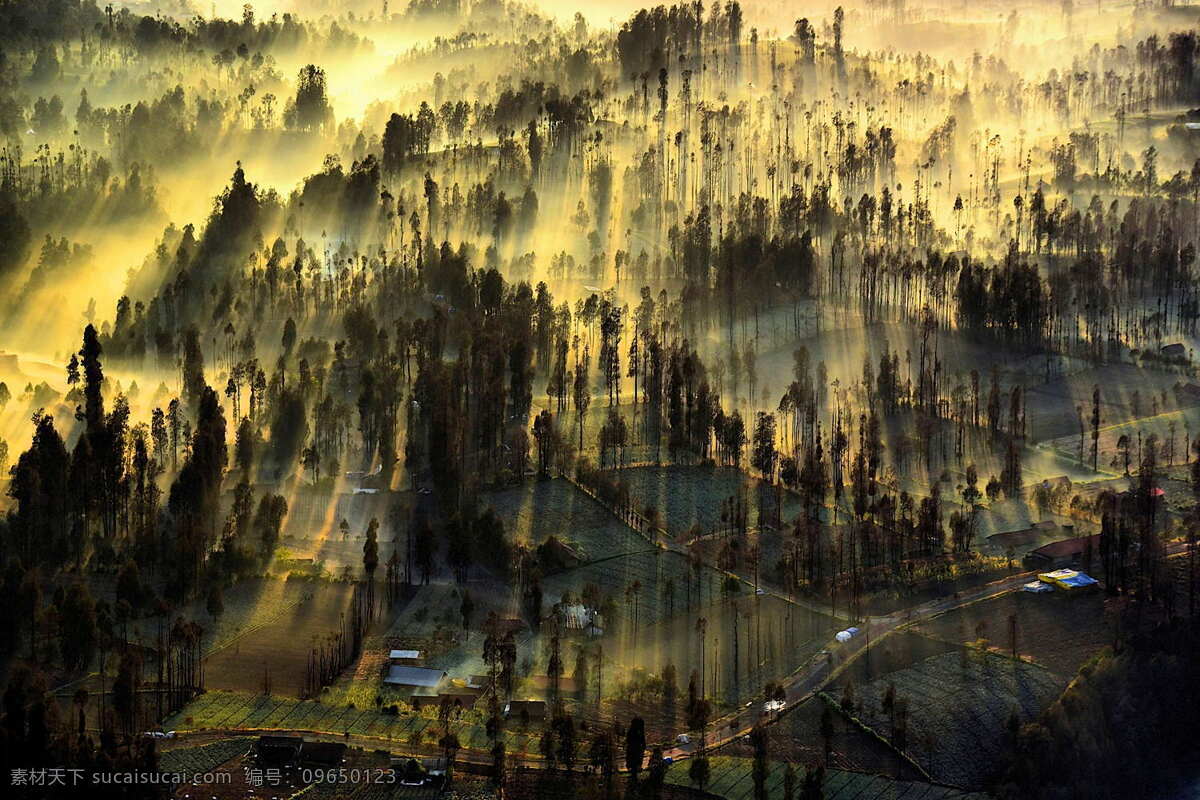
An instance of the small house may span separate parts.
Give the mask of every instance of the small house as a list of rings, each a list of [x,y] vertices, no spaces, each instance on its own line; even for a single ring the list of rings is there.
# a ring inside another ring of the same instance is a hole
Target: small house
[[[438,705],[446,704],[452,713],[459,714],[474,707],[480,696],[479,692],[459,686],[450,686],[438,692]]]
[[[539,559],[544,569],[549,572],[554,572],[574,568],[583,563],[583,558],[573,546],[552,535],[541,545],[536,549]]]
[[[546,716],[546,702],[539,700],[511,700],[505,705],[504,716],[508,719],[514,719],[522,722],[544,720]]]
[[[1064,567],[1075,567],[1083,565],[1090,549],[1092,558],[1100,558],[1099,533],[1094,535],[1070,538],[1051,543],[1038,548],[1029,553],[1025,558],[1026,565],[1032,569],[1054,569]]]
[[[1160,348],[1160,354],[1164,359],[1179,360],[1186,360],[1187,356],[1187,350],[1183,344],[1176,342],[1164,346]]]
[[[1058,526],[1056,522],[1049,520],[1033,523],[1029,528],[993,534],[987,537],[987,541],[990,546],[1002,551],[1011,548],[1015,550],[1041,543],[1055,532]]]
[[[437,708],[440,704],[440,696],[437,688],[423,687],[408,687],[412,689],[407,699],[410,706],[415,710],[419,710],[426,707],[432,707]]]

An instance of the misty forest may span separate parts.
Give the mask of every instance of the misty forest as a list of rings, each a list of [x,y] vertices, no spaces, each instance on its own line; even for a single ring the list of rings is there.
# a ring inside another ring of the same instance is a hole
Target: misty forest
[[[129,0],[0,0],[0,591],[11,605],[0,621],[0,777],[12,798],[412,798],[829,800],[1192,799],[1200,792],[1200,564],[1200,7],[1173,0],[1019,2],[695,0],[644,8],[635,0]]]

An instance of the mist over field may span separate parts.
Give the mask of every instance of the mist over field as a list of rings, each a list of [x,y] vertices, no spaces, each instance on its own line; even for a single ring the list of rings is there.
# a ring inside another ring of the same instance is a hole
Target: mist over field
[[[147,1],[0,0],[0,589],[11,603],[0,633],[0,762],[14,796],[770,798],[1177,798],[1197,783],[1197,532],[1200,521],[1200,380],[1196,365],[1200,216],[1200,7],[1177,3],[699,2],[460,0]],[[33,773],[64,766],[191,776],[180,785],[49,786]]]

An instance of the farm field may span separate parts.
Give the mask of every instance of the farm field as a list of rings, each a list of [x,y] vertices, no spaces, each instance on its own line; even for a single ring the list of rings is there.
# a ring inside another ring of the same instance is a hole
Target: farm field
[[[1103,593],[1097,592],[1074,596],[1058,592],[1039,594],[1012,592],[1000,596],[968,605],[918,624],[915,629],[931,636],[964,644],[982,639],[991,647],[1007,653],[1011,653],[1010,618],[1015,617],[1017,625],[1017,651],[1021,658],[1046,668],[1066,682],[1088,658],[1113,642],[1112,626],[1105,613]]]
[[[1008,744],[1010,719],[1014,717],[1021,723],[1032,720],[1060,694],[1063,683],[1060,677],[1038,666],[987,653],[949,652],[934,656],[860,686],[853,686],[854,706],[851,713],[882,736],[892,738],[892,714],[885,707],[884,699],[891,687],[897,700],[908,703],[907,752],[938,781],[966,788],[981,788],[997,769]]]
[[[628,484],[631,499],[638,511],[654,508],[664,521],[665,529],[677,540],[697,525],[705,534],[722,527],[721,512],[723,502],[741,492],[748,509],[748,524],[753,528],[762,523],[775,524],[776,490],[734,467],[682,466],[640,466],[622,469],[609,475]],[[799,502],[789,492],[783,492],[783,518],[786,522],[800,512]]]
[[[825,800],[987,800],[987,795],[972,793],[918,781],[899,781],[875,775],[831,769],[827,770],[822,788]],[[704,791],[728,800],[751,800],[754,795],[752,759],[719,756],[710,758],[710,779]],[[767,781],[768,796],[773,800],[783,797],[784,764],[775,761],[771,766]],[[679,785],[692,786],[688,776],[689,762],[683,761],[670,765],[666,782]],[[797,793],[803,781],[805,771],[803,765],[796,765]]]
[[[957,653],[963,649],[950,643],[926,637],[910,631],[900,630],[876,643],[849,665],[842,674],[841,685],[848,681],[857,686],[867,684],[887,675],[913,666],[926,659],[950,652]]]
[[[253,745],[254,739],[247,737],[238,737],[196,746],[187,746],[179,747],[160,753],[158,766],[165,772],[181,773],[186,772],[200,773],[209,772],[233,759],[246,754]]]
[[[409,509],[419,500],[413,491],[395,492],[380,491],[376,494],[353,494],[353,486],[342,486],[336,491],[323,487],[298,487],[287,499],[289,507],[280,544],[295,558],[310,558],[337,579],[348,566],[351,570],[361,570],[362,546],[370,520],[374,517],[380,524],[379,540],[380,551],[384,558],[390,556],[396,531],[391,528],[391,513],[394,508]],[[350,537],[343,539],[339,529],[342,520],[346,521]]]
[[[167,727],[182,732],[235,729],[258,731],[308,731],[366,737],[400,743],[408,750],[423,752],[421,745],[432,745],[441,734],[442,723],[438,721],[436,709],[428,707],[420,712],[403,711],[393,714],[373,707],[361,708],[352,705],[333,705],[320,700],[298,700],[294,698],[218,690],[206,692],[168,720]],[[484,721],[475,715],[468,714],[449,722],[450,730],[456,734],[464,748],[483,751],[489,746]],[[533,727],[525,731],[510,725],[504,732],[510,754],[536,755],[539,731]]]
[[[249,578],[225,589],[222,594],[223,612],[215,618],[205,609],[206,597],[200,597],[173,611],[170,620],[157,617],[142,618],[129,623],[129,639],[136,640],[140,635],[141,641],[151,643],[155,641],[160,623],[169,626],[176,617],[197,621],[204,630],[203,644],[206,652],[211,653],[246,633],[270,622],[286,612],[314,591],[314,584],[304,581],[288,581],[271,578]]]
[[[1100,431],[1098,469],[1112,475],[1124,475],[1124,453],[1120,443],[1123,437],[1128,443],[1130,470],[1135,473],[1139,462],[1139,438],[1143,445],[1153,435],[1159,440],[1158,463],[1162,468],[1183,463],[1191,457],[1187,447],[1187,437],[1194,439],[1200,428],[1200,406],[1192,406],[1181,409],[1170,409],[1154,414],[1150,412],[1149,399],[1143,399],[1143,416],[1117,422],[1104,420]],[[1046,447],[1074,460],[1078,458],[1078,424],[1073,433],[1046,442]],[[1091,442],[1089,433],[1085,445],[1085,460],[1090,460]]]
[[[598,561],[546,577],[542,584],[548,603],[568,591],[577,595],[589,584],[597,586],[602,594],[613,598],[617,615],[624,621],[631,621],[636,612],[640,626],[653,624],[672,615],[686,612],[719,598],[724,573],[706,565],[697,572],[680,553],[654,548],[647,544],[643,550]]]
[[[703,683],[709,695],[728,706],[740,706],[752,698],[761,696],[766,683],[784,678],[801,666],[833,637],[836,627],[831,618],[772,596],[745,595],[708,604],[695,610],[639,627],[636,633],[626,630],[619,640],[621,648],[608,657],[632,669],[633,664],[656,674],[669,663],[677,668],[682,690],[686,689],[690,671],[704,669]],[[699,619],[705,620],[704,655],[700,655],[701,639],[696,625]]]
[[[825,763],[824,741],[821,731],[821,722],[824,711],[828,708],[833,726],[828,764],[832,769],[867,772],[900,780],[921,780],[921,774],[885,743],[847,718],[836,705],[818,696],[785,710],[777,720],[765,728],[768,739],[768,751],[774,759],[789,761],[796,765]],[[717,752],[724,756],[751,758],[754,752],[748,741],[740,739],[722,746]]]
[[[617,519],[599,503],[585,494],[564,478],[530,481],[516,487],[487,493],[480,498],[480,509],[492,508],[504,523],[506,533],[511,541],[535,548],[552,536],[571,545],[584,561],[593,561],[645,549],[647,541]]]
[[[350,584],[319,583],[310,585],[308,595],[251,633],[239,637],[209,655],[205,665],[205,683],[209,688],[236,691],[259,691],[268,675],[273,692],[298,696],[304,684],[309,653],[313,643],[340,629],[343,613],[348,609],[353,588]]]
[[[1151,369],[1128,363],[1116,363],[1082,369],[1066,376],[1053,379],[1048,383],[1040,382],[1028,384],[1026,420],[1028,433],[1036,443],[1063,439],[1068,440],[1063,449],[1068,453],[1076,453],[1079,428],[1079,408],[1082,404],[1086,424],[1090,420],[1094,387],[1101,386],[1102,451],[1106,449],[1103,426],[1113,426],[1134,421],[1140,414],[1152,414],[1152,396],[1157,396],[1160,411],[1179,408],[1172,388],[1178,383],[1188,383],[1188,377],[1158,368]],[[1139,392],[1140,407],[1135,410],[1133,394]],[[1162,391],[1167,391],[1167,402],[1162,401]],[[1090,438],[1085,446],[1090,448]]]

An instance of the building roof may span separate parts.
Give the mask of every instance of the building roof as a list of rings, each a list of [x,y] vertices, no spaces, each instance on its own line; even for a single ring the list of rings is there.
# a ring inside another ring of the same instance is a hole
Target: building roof
[[[1033,551],[1031,555],[1041,556],[1052,559],[1072,556],[1085,550],[1090,539],[1098,555],[1099,552],[1099,533],[1094,535],[1077,537],[1062,540],[1045,545]]]
[[[421,651],[408,649],[393,649],[389,651],[389,659],[396,659],[413,660],[420,659],[422,656]]]
[[[531,716],[544,715],[546,710],[546,702],[539,700],[512,700],[505,706],[505,714],[509,716],[520,716],[523,712]]]
[[[419,687],[436,687],[445,678],[447,673],[441,670],[419,667],[399,665],[391,665],[383,681],[388,684]]]
[[[1068,590],[1083,588],[1096,585],[1097,581],[1084,573],[1069,569],[1062,569],[1051,572],[1039,574],[1039,579],[1046,584],[1051,584],[1060,588]]]
[[[572,605],[565,605],[561,607],[562,617],[566,627],[569,630],[581,630],[591,622],[595,612],[588,609],[582,604],[577,603]]]
[[[1042,538],[1044,532],[1034,528],[1022,529],[1024,530],[1010,531],[993,534],[987,537],[988,543],[998,546],[1011,546],[1015,547],[1030,544]]]

